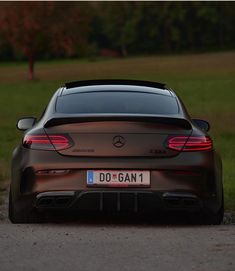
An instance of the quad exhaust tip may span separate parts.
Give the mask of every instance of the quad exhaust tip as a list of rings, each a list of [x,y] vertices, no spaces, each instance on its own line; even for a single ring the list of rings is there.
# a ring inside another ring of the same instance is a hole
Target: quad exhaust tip
[[[163,194],[163,199],[169,207],[188,208],[200,207],[200,202],[197,196],[193,195],[194,194],[182,193],[170,193],[168,192]]]
[[[65,208],[69,206],[75,194],[74,192],[66,191],[64,192],[47,192],[38,194],[36,198],[36,204],[35,204],[37,208]]]

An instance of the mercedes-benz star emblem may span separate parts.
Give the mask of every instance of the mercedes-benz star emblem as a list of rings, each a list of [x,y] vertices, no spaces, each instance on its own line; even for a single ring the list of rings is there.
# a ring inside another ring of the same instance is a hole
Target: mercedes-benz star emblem
[[[125,144],[125,138],[119,135],[117,137],[116,135],[113,139],[113,145],[118,148],[120,148],[124,146]]]

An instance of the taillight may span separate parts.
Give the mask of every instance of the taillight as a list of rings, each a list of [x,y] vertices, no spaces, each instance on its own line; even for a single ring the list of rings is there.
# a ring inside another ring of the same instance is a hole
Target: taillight
[[[210,137],[208,136],[189,136],[191,137],[183,136],[176,136],[168,138],[167,145],[168,148],[173,150],[180,151],[201,151],[212,150],[213,146],[213,143]]]
[[[63,150],[68,148],[72,146],[68,137],[64,135],[26,135],[23,140],[23,146],[27,148],[33,149],[46,150]]]

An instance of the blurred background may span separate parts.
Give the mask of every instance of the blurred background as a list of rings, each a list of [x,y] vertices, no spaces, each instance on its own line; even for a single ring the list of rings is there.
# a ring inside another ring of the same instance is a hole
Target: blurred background
[[[77,80],[107,78],[117,78],[151,80],[167,83],[181,96],[187,107],[191,116],[208,120],[212,124],[210,133],[214,138],[214,144],[223,157],[224,171],[225,205],[228,210],[235,210],[235,2],[150,2],[146,1],[142,2],[107,2],[0,2],[0,161],[0,189],[4,190],[10,178],[10,163],[12,151],[21,139],[22,134],[16,130],[15,125],[17,119],[23,116],[34,116],[39,117],[55,90],[68,81]]]

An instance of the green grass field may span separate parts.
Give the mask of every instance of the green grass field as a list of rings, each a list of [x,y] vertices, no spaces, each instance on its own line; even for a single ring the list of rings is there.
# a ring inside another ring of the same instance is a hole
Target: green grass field
[[[223,160],[224,172],[224,181],[225,199],[226,209],[235,210],[235,52],[229,52],[225,53],[217,53],[194,55],[172,56],[141,57],[122,59],[89,61],[83,60],[70,60],[36,63],[36,80],[32,82],[27,81],[27,63],[0,63],[0,99],[1,103],[0,110],[0,167],[1,173],[0,180],[9,179],[11,154],[14,148],[21,139],[21,133],[15,129],[15,124],[17,119],[23,116],[34,116],[38,117],[46,105],[52,93],[66,81],[87,79],[110,78],[124,78],[134,79],[153,80],[167,83],[170,86],[181,96],[187,107],[191,116],[206,119],[211,123],[211,129],[210,133],[214,138],[214,144],[221,154]]]

